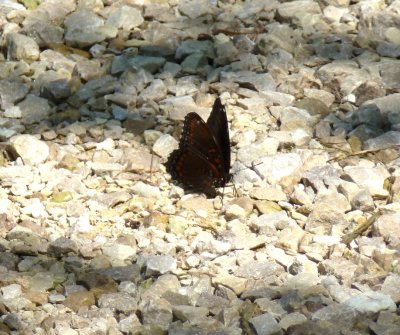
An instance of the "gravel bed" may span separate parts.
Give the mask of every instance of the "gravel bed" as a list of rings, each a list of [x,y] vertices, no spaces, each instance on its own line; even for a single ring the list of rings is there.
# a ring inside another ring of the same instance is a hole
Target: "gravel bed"
[[[400,1],[360,0],[283,1],[185,0],[4,0],[0,2],[0,154],[0,335],[123,335],[314,335],[400,335]],[[206,120],[217,96],[227,108],[232,154],[232,182],[212,198],[182,189],[166,171],[164,166],[171,152],[177,148],[185,114],[195,111]]]

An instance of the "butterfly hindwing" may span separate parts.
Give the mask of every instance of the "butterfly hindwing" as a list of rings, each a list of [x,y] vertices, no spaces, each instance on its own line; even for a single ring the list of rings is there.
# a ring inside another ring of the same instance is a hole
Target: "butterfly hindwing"
[[[194,189],[201,190],[207,193],[212,193],[211,190],[215,187],[214,182],[218,178],[219,172],[216,166],[210,164],[208,158],[193,147],[189,146],[185,146],[176,150],[171,155],[169,161],[170,164],[167,164],[167,168],[173,178]],[[171,170],[168,166],[173,167]]]

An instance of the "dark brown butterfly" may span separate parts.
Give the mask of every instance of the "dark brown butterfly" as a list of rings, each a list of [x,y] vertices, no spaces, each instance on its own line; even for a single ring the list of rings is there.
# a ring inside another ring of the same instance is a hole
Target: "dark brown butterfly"
[[[224,186],[231,179],[230,170],[231,151],[227,118],[226,111],[219,98],[216,98],[210,115],[206,123],[197,113],[193,112],[186,115],[178,149],[172,152],[166,164],[167,170],[171,175],[173,179],[177,180],[186,186],[192,189],[201,191],[210,196],[215,195],[215,188]]]

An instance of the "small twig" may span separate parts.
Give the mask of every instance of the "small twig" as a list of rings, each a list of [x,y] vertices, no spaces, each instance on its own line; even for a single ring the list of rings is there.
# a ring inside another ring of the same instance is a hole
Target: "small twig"
[[[369,229],[369,228],[381,214],[380,210],[378,209],[376,210],[375,210],[372,216],[364,223],[359,225],[352,231],[344,235],[341,239],[342,243],[346,244],[347,245],[351,243],[355,238],[361,235],[366,231]]]
[[[354,156],[362,156],[367,154],[372,153],[378,152],[382,150],[392,149],[399,148],[400,146],[400,144],[392,144],[383,147],[377,148],[368,149],[351,153],[345,152],[344,150],[338,149],[339,150],[340,150],[346,154],[346,157],[342,158],[338,158],[341,159],[342,159]],[[339,159],[336,157],[329,160],[329,161]]]
[[[253,29],[252,31],[232,31],[227,29],[223,29],[217,28],[212,30],[212,34],[215,35],[219,34],[220,33],[224,34],[228,36],[243,35],[257,35],[262,33],[263,32],[259,31]]]

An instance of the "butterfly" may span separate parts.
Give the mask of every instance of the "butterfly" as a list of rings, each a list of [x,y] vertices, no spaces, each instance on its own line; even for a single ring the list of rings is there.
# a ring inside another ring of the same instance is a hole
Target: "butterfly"
[[[231,151],[227,118],[225,108],[222,104],[220,98],[216,98],[210,115],[206,123],[197,113],[193,112],[186,115],[178,149],[173,151],[169,157],[166,164],[167,172],[171,174],[172,178],[180,182],[189,188],[203,192],[209,196],[215,196],[215,188],[225,186],[227,182],[231,180],[230,167],[231,155]]]

